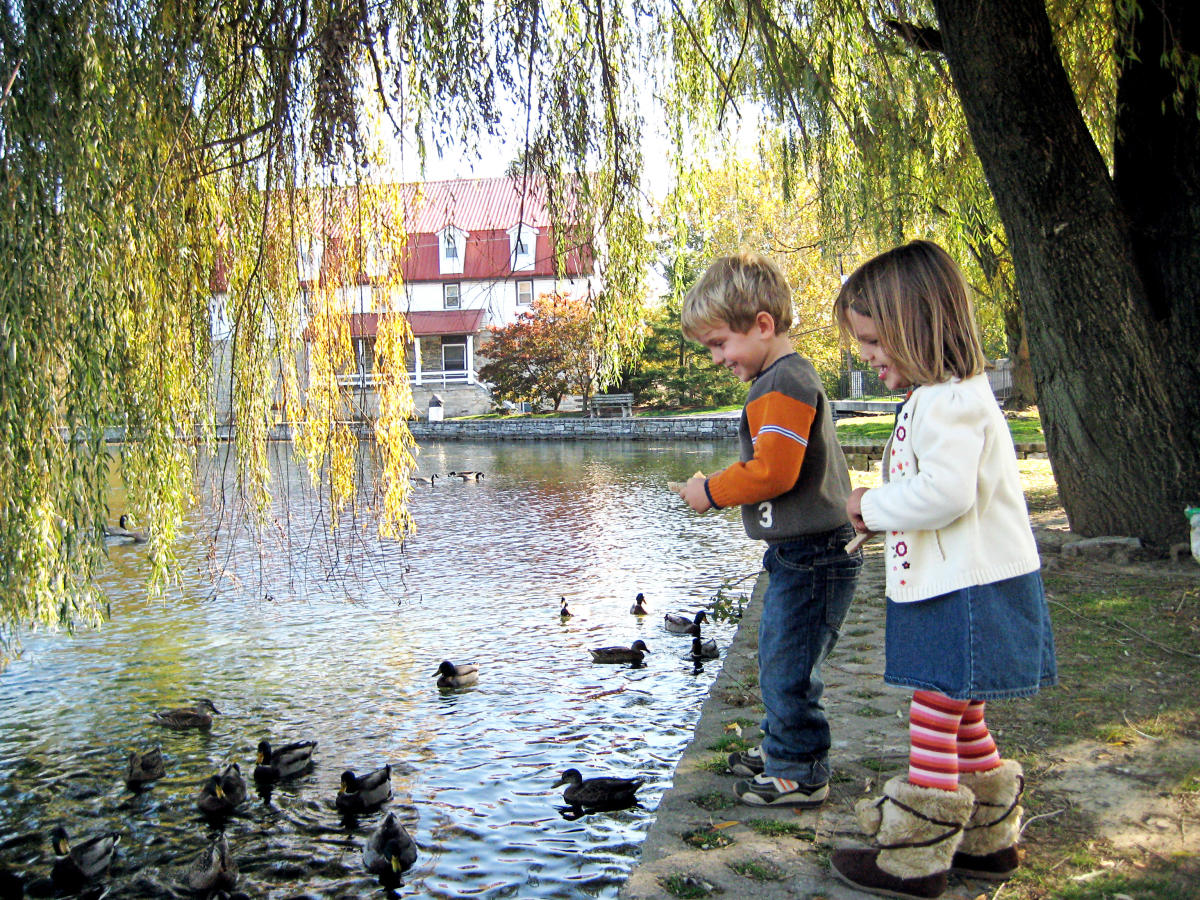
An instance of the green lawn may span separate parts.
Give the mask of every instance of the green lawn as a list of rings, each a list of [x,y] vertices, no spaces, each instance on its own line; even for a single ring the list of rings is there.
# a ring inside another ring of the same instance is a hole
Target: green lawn
[[[836,430],[842,443],[883,443],[890,436],[893,424],[893,415],[880,415],[839,419]],[[1024,411],[1007,419],[1014,442],[1018,443],[1039,442],[1044,441],[1039,414],[1035,411]]]

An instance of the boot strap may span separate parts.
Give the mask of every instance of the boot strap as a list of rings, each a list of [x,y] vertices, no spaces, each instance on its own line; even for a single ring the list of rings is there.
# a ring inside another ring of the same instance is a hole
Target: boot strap
[[[874,804],[880,807],[885,801],[889,801],[916,818],[933,824],[945,826],[948,830],[944,833],[920,842],[905,842],[890,844],[876,844],[882,850],[916,848],[932,846],[951,838],[965,829],[963,823],[940,820],[931,817],[893,797],[885,794]]]
[[[1024,775],[1017,775],[1017,789],[1011,803],[1006,806],[977,800],[976,807],[988,807],[994,809],[1003,809],[1002,813],[992,821],[967,826],[966,830],[973,830],[991,827],[1005,821],[1018,805],[1023,794],[1024,784]]]

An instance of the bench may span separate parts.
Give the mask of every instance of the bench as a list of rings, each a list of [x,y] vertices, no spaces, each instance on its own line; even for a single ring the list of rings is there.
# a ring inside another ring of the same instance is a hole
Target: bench
[[[601,417],[609,413],[614,413],[623,418],[632,416],[633,394],[603,394],[591,396],[588,401],[588,417]]]

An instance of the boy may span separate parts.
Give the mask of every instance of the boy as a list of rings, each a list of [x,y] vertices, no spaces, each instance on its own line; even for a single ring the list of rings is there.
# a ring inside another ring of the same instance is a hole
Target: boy
[[[844,507],[851,486],[823,386],[811,362],[796,353],[786,335],[792,318],[790,290],[778,265],[756,253],[744,252],[715,260],[685,297],[681,318],[683,334],[708,348],[714,362],[730,368],[742,382],[752,382],[739,425],[740,461],[709,477],[694,476],[678,492],[697,512],[740,504],[747,535],[767,542],[763,565],[769,576],[759,628],[759,683],[766,710],[761,747],[729,755],[730,770],[751,777],[735,784],[734,793],[744,803],[762,806],[817,807],[828,796],[830,732],[821,701],[824,686],[818,668],[833,646],[852,598],[862,559],[861,550],[849,556],[843,548],[854,535]]]

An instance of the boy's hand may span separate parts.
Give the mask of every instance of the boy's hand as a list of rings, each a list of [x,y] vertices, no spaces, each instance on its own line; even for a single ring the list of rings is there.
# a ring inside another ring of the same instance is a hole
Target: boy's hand
[[[869,530],[864,521],[862,515],[861,499],[868,489],[860,487],[851,492],[846,502],[846,510],[852,524],[856,531],[861,532],[868,532]]]
[[[705,489],[705,476],[698,472],[684,484],[679,494],[692,509],[698,512],[703,512],[712,508]]]

